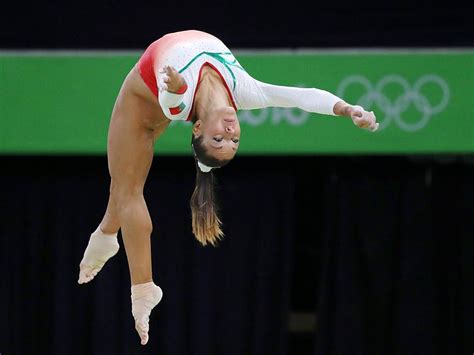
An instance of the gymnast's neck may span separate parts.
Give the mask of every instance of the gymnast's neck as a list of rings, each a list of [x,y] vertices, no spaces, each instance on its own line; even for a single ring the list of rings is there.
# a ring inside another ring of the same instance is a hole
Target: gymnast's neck
[[[212,68],[204,67],[202,73],[200,83],[197,90],[194,102],[195,110],[198,119],[204,119],[208,116],[210,112],[220,108],[232,106],[232,105],[225,86],[220,77]]]

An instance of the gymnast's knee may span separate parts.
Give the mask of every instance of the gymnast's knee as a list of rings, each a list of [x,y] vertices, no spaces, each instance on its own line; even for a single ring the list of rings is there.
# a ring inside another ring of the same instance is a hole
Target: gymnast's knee
[[[136,204],[137,203],[142,203],[144,199],[143,194],[143,185],[133,185],[129,184],[123,185],[115,184],[111,184],[110,193],[111,198],[114,202],[117,209],[120,213],[123,209]]]
[[[123,227],[131,217],[135,222],[133,223],[140,223],[142,229],[152,232],[152,225],[143,195],[143,185],[139,184],[117,184],[112,183],[110,191],[111,197],[115,204],[119,219]]]
[[[109,191],[110,195],[114,200],[117,204],[121,200],[125,199],[142,198],[143,194],[144,183],[140,182],[140,183],[131,182],[123,181],[125,182],[120,181],[116,181],[116,179],[112,179],[110,186],[110,190]]]

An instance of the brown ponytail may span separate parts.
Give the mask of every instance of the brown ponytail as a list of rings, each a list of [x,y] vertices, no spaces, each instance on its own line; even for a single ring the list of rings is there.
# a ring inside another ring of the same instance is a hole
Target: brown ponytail
[[[190,201],[190,205],[192,214],[192,230],[197,240],[204,246],[209,243],[214,246],[224,235],[221,226],[221,221],[218,215],[218,207],[215,200],[214,185],[214,176],[212,171],[205,173],[201,171],[197,163],[199,161],[207,166],[220,167],[228,163],[228,160],[224,161],[220,161],[208,155],[201,143],[202,137],[194,138],[193,134],[192,145],[196,160],[196,181],[195,188]]]
[[[192,226],[193,232],[197,240],[204,246],[208,243],[215,246],[216,242],[224,236],[221,228],[221,222],[217,213],[218,209],[215,199],[214,192],[214,177],[212,171],[204,174],[196,165],[196,185],[190,202],[192,213]]]

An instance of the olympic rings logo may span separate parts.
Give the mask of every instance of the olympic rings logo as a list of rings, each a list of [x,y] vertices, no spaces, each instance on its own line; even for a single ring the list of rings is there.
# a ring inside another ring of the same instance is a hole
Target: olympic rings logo
[[[377,116],[377,120],[380,124],[379,130],[384,129],[393,121],[403,130],[409,132],[414,132],[419,130],[426,126],[433,115],[437,114],[443,111],[449,103],[450,91],[446,81],[434,74],[430,74],[420,77],[411,87],[408,81],[400,75],[388,75],[384,77],[374,86],[366,77],[359,75],[353,75],[346,78],[340,83],[336,94],[343,99],[349,87],[358,86],[365,92],[355,103],[370,111],[375,105],[384,112],[384,117]],[[427,85],[434,85],[438,87],[441,92],[441,97],[435,105],[432,105],[426,96],[422,94],[422,90]],[[389,85],[397,85],[402,89],[402,93],[392,101],[384,94],[384,90]],[[415,122],[411,118],[408,122],[403,114],[412,104],[421,115]]]

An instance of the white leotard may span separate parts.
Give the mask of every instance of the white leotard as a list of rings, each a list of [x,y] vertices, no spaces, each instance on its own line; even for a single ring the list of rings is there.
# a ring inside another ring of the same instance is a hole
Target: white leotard
[[[279,86],[261,82],[251,77],[239,63],[224,43],[212,35],[198,31],[185,31],[163,36],[168,42],[160,52],[155,63],[155,73],[157,73],[157,82],[160,84],[159,69],[167,65],[172,66],[179,71],[184,78],[188,86],[187,90],[183,95],[172,94],[166,91],[161,91],[159,95],[159,101],[165,115],[172,120],[185,120],[189,118],[202,68],[207,65],[216,70],[223,80],[236,109],[258,109],[268,107],[296,107],[306,111],[334,116],[333,109],[335,104],[342,100],[336,96],[326,91],[314,88],[303,88]],[[171,108],[180,106],[180,110],[169,110]]]

